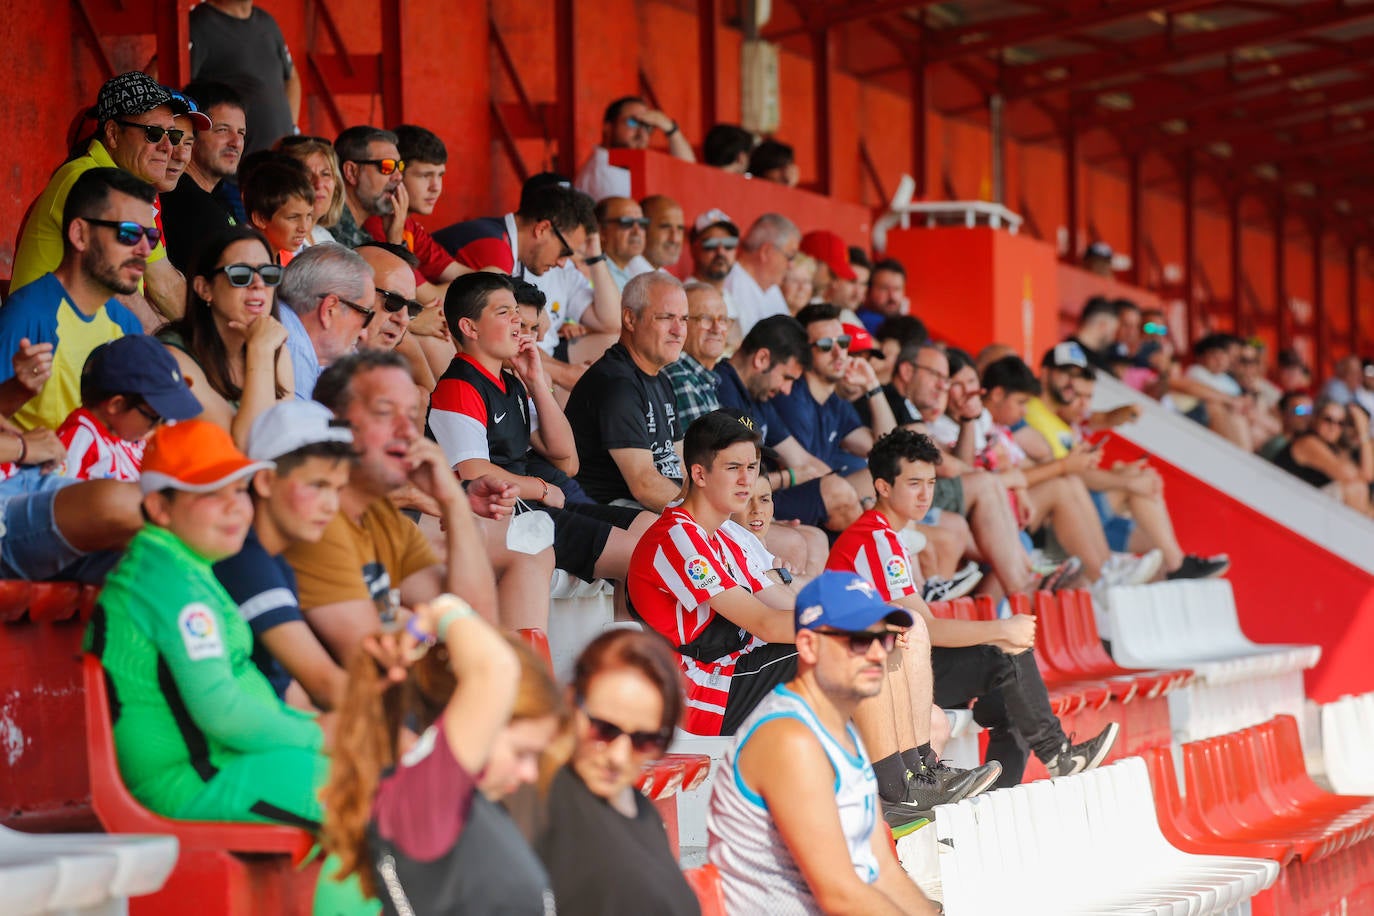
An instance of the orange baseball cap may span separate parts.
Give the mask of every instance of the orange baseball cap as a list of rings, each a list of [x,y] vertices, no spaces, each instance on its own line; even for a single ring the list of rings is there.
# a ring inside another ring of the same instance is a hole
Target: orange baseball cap
[[[252,461],[238,449],[228,431],[209,421],[193,419],[160,426],[149,441],[144,454],[140,480],[142,492],[147,493],[169,488],[194,493],[210,492],[257,471],[274,467],[271,461]]]

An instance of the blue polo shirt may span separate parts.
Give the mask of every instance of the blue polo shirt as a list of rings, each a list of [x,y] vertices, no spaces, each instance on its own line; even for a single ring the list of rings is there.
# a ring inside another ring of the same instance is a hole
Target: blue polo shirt
[[[721,378],[716,393],[721,407],[737,409],[746,413],[752,417],[765,445],[771,448],[792,436],[792,432],[771,404],[778,398],[767,401],[759,401],[752,398],[739,375],[728,360],[720,360],[713,370]]]
[[[847,474],[864,469],[867,465],[866,460],[843,450],[840,444],[847,435],[864,425],[854,406],[833,392],[824,404],[816,402],[804,378],[792,386],[791,394],[776,396],[772,401],[774,409],[802,446],[811,454],[841,474]]]

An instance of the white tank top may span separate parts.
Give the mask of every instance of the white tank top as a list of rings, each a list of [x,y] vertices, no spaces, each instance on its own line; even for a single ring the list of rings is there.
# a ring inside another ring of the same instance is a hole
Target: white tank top
[[[709,836],[708,856],[721,875],[727,911],[732,916],[789,916],[821,913],[814,896],[776,828],[762,797],[744,782],[737,767],[738,755],[761,724],[779,718],[792,718],[803,722],[817,737],[830,760],[835,775],[833,789],[844,836],[857,876],[870,885],[878,878],[879,867],[870,844],[878,813],[877,786],[868,755],[852,723],[846,725],[847,733],[858,753],[853,755],[823,727],[801,696],[781,685],[773,690],[738,729],[736,742],[726,751],[724,763],[715,780],[707,820]],[[808,804],[808,799],[795,799],[796,804]]]

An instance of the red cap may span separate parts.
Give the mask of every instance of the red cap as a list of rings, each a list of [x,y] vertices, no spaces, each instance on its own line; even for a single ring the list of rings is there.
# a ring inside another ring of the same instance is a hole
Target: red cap
[[[843,333],[850,336],[851,342],[847,352],[851,355],[871,351],[876,348],[874,339],[864,326],[846,323],[842,325]]]
[[[801,240],[800,251],[825,264],[834,276],[847,281],[857,281],[857,275],[850,264],[847,245],[839,235],[827,230],[817,230],[805,234]]]

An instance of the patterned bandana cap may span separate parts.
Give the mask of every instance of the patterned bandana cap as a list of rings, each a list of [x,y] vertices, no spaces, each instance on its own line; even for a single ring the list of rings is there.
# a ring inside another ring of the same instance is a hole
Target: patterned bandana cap
[[[119,75],[109,80],[101,87],[93,115],[100,122],[144,113],[160,106],[168,105],[171,101],[171,96],[166,89],[146,74],[139,71],[131,71]]]

